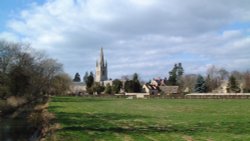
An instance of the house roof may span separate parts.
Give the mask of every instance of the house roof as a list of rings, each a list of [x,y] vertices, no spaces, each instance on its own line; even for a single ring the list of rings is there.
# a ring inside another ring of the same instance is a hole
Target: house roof
[[[170,94],[178,93],[179,86],[159,86],[160,90],[165,93]]]
[[[156,86],[149,84],[145,84],[146,87],[151,90],[158,90],[157,86]]]

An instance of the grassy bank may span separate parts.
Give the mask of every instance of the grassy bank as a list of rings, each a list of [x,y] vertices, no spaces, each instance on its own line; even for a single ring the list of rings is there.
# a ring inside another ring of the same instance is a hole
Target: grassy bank
[[[47,112],[48,102],[47,104],[45,100],[42,104],[42,102],[35,102],[35,101],[23,103],[19,101],[14,100],[16,98],[12,98],[12,100],[6,100],[9,102],[1,101],[0,102],[0,140],[3,141],[12,141],[16,140],[20,141],[31,140],[35,140],[45,135],[46,131],[49,127],[50,123],[49,123],[53,117],[53,115]],[[21,99],[17,98],[17,100]],[[2,109],[1,107],[2,104]]]
[[[62,127],[55,134],[55,140],[69,140],[73,141],[88,140],[123,140],[127,141],[132,140],[181,140],[226,140],[250,140],[250,100],[202,100],[172,99],[174,100],[160,99],[131,100],[123,99],[101,98],[64,97],[54,97],[49,105],[49,110],[54,113]]]

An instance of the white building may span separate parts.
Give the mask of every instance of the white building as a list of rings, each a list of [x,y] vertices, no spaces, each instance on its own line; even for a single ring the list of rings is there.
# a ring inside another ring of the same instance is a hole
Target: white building
[[[86,85],[82,82],[72,82],[71,86],[70,84],[70,89],[69,93],[72,94],[78,94],[86,92]]]

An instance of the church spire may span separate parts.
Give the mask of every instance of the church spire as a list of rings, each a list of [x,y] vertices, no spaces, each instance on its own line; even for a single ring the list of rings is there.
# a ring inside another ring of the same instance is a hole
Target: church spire
[[[103,48],[101,48],[100,57],[100,65],[103,66],[104,66],[104,61]]]
[[[95,81],[98,82],[104,81],[107,80],[108,76],[107,67],[107,61],[104,60],[104,55],[103,48],[101,48],[100,53],[100,58],[99,63],[97,60],[96,69],[96,74]]]

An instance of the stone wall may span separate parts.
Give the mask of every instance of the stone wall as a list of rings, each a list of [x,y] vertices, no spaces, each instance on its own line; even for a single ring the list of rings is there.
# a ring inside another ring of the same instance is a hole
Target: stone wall
[[[250,93],[191,93],[193,94],[189,94],[185,95],[185,98],[190,99],[249,99],[250,97]]]

